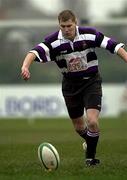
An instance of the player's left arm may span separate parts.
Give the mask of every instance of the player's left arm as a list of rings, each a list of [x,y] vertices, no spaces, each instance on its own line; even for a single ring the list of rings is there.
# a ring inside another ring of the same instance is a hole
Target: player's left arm
[[[121,47],[121,48],[118,49],[117,54],[119,56],[126,62],[127,62],[127,53],[125,49]]]

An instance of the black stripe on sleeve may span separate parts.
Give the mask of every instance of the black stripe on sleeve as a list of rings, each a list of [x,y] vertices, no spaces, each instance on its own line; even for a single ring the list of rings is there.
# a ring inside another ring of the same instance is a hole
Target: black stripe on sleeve
[[[100,32],[96,32],[96,37],[95,41],[96,47],[100,47],[101,44],[104,38],[104,35]]]

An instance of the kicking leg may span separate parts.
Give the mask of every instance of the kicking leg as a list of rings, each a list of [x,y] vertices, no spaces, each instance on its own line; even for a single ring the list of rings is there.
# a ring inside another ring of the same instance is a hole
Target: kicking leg
[[[83,116],[73,119],[72,120],[75,130],[82,138],[86,140],[87,132],[87,126],[85,121],[84,116]]]

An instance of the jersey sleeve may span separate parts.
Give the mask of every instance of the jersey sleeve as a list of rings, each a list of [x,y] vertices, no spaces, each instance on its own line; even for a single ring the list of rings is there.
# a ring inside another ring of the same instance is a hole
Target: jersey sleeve
[[[51,55],[51,49],[50,45],[49,45],[45,42],[41,42],[43,43],[40,43],[31,50],[28,52],[31,52],[35,54],[36,56],[35,61],[45,63],[51,61],[52,61],[51,58],[50,53]]]
[[[95,41],[96,47],[100,47],[108,50],[112,53],[117,53],[117,51],[118,51],[120,47],[124,47],[124,44],[122,43],[120,43],[111,38],[110,38],[106,36],[100,32],[97,32],[96,30],[96,36]]]

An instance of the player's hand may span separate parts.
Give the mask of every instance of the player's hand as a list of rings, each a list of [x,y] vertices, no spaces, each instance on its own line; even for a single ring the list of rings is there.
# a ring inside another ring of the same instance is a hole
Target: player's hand
[[[30,73],[28,68],[24,67],[22,67],[21,70],[21,75],[24,80],[28,80],[30,77]]]

